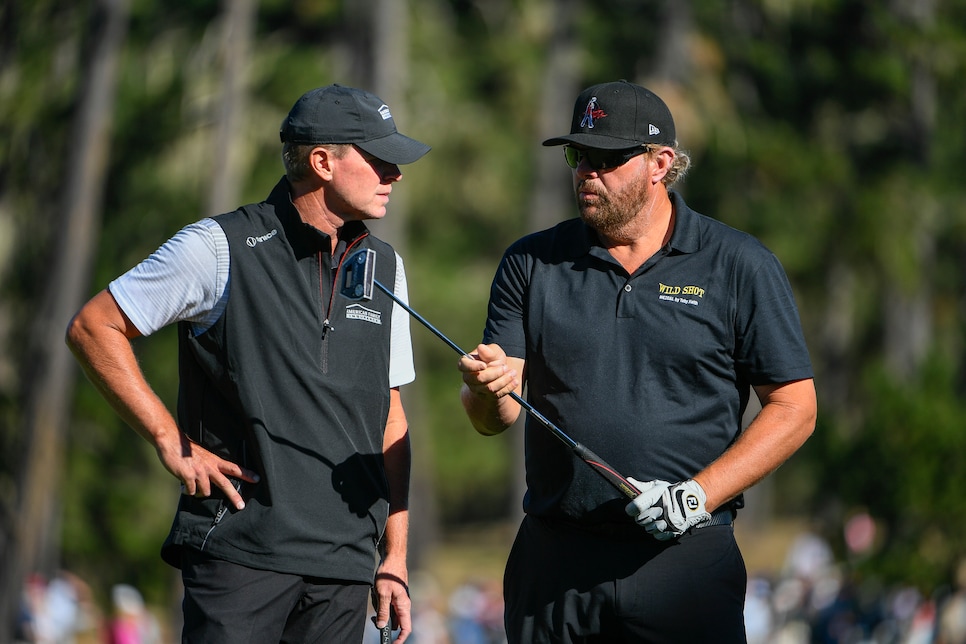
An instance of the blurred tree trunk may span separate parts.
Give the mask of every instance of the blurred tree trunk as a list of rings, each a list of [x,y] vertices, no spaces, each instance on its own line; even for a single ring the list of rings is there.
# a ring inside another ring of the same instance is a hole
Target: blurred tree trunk
[[[242,172],[242,136],[247,100],[247,70],[250,64],[252,34],[258,6],[257,0],[223,0],[222,31],[219,52],[222,86],[217,122],[217,131],[213,147],[213,174],[210,186],[207,212],[212,215],[225,212],[237,206]]]
[[[390,107],[397,126],[404,132],[413,132],[405,93],[409,86],[408,25],[409,2],[404,0],[372,0],[372,70],[367,80],[369,89],[385,101]],[[379,222],[378,234],[396,248],[405,259],[408,242],[406,232],[409,215],[407,196],[408,189],[393,190],[391,215]]]
[[[408,0],[358,0],[346,5],[347,27],[340,47],[344,53],[347,80],[335,82],[352,85],[378,95],[390,108],[398,128],[405,133],[413,132],[407,112],[406,91],[409,85],[409,58],[408,49],[410,4]],[[407,189],[393,190],[389,213],[383,220],[371,222],[371,228],[382,238],[391,244],[405,259],[407,246],[406,232],[408,216],[406,197]]]
[[[553,22],[547,45],[546,69],[542,75],[536,122],[537,138],[540,142],[563,133],[569,128],[572,106],[581,89],[580,64],[582,54],[576,33],[576,25],[583,8],[583,0],[555,0],[556,9],[551,12]],[[560,147],[541,147],[534,152],[535,163],[534,188],[531,194],[528,228],[532,231],[542,230],[577,215],[570,170],[565,165]],[[523,517],[522,500],[526,491],[525,452],[525,434],[524,425],[527,416],[524,412],[510,431],[512,436],[513,470],[513,485],[508,516],[512,522],[519,522]]]
[[[916,376],[929,348],[935,326],[932,314],[933,295],[931,284],[934,275],[936,240],[936,228],[939,218],[937,201],[928,195],[923,195],[910,206],[909,214],[912,218],[912,228],[906,242],[912,245],[911,255],[916,258],[914,276],[907,280],[893,279],[888,282],[884,299],[885,344],[884,351],[887,366],[899,382],[907,382]],[[934,140],[937,105],[937,85],[931,66],[934,62],[913,49],[907,52],[912,84],[908,117],[894,134],[898,140],[905,140],[914,159],[925,169],[930,166],[931,144]],[[889,6],[897,15],[898,22],[913,23],[921,34],[934,27],[936,0],[911,0],[906,3],[893,3]]]
[[[823,407],[827,406],[834,413],[848,414],[849,402],[852,398],[854,374],[850,367],[851,355],[850,351],[855,342],[855,326],[856,320],[855,297],[858,280],[853,269],[846,262],[836,258],[830,264],[825,276],[827,297],[817,356],[822,356],[821,374],[817,374],[817,387]]]
[[[54,574],[59,564],[59,495],[63,465],[68,408],[77,372],[63,339],[67,322],[86,297],[100,226],[100,210],[110,142],[110,127],[114,109],[117,68],[127,30],[128,0],[99,0],[93,12],[90,31],[92,49],[75,115],[69,161],[65,165],[65,180],[57,211],[60,227],[53,241],[56,249],[31,339],[29,367],[22,370],[30,379],[24,383],[25,398],[23,422],[26,447],[18,483],[17,523],[14,538],[2,556],[2,625],[13,624],[24,578],[29,573]]]
[[[413,460],[410,501],[410,568],[415,570],[424,566],[429,555],[440,540],[440,520],[433,474],[435,457],[426,419],[431,410],[427,410],[425,388],[418,378],[413,384],[403,388],[403,398],[410,420]],[[370,84],[371,90],[382,98],[391,108],[394,119],[402,132],[413,133],[413,125],[406,96],[409,83],[409,20],[410,2],[403,0],[372,0],[372,65]],[[404,259],[408,256],[409,191],[404,183],[402,189],[393,191],[390,215],[372,227],[378,235],[393,245]],[[414,329],[414,344],[417,349],[429,337]],[[419,284],[410,287],[411,296],[419,290]],[[419,357],[424,352],[417,351],[417,366],[421,361]]]
[[[553,21],[547,45],[546,71],[542,76],[536,122],[538,141],[542,141],[561,134],[569,127],[572,106],[581,89],[579,72],[582,55],[576,35],[576,24],[583,7],[583,0],[558,0],[552,13]],[[571,181],[571,174],[564,162],[560,147],[540,147],[535,152],[535,184],[531,196],[529,230],[534,231],[547,228],[565,219],[576,216],[576,208]]]
[[[347,53],[348,83],[376,94],[390,106],[394,121],[402,132],[411,135],[413,127],[407,102],[407,90],[409,86],[409,15],[412,4],[407,0],[360,0],[347,5],[347,21],[350,26],[346,31],[343,47]],[[440,523],[433,471],[434,456],[426,416],[433,411],[426,409],[426,396],[419,374],[425,373],[420,346],[426,337],[412,320],[417,380],[401,390],[410,426],[413,460],[410,496],[410,521],[409,564],[411,571],[422,567],[440,539]],[[394,188],[387,216],[381,220],[367,223],[372,231],[395,248],[405,261],[407,257],[409,208],[407,183]],[[410,283],[410,298],[418,298],[419,285]],[[406,169],[405,165],[402,170],[405,179]]]
[[[664,0],[661,16],[662,23],[657,33],[661,35],[656,48],[657,55],[653,68],[649,74],[642,74],[656,79],[662,83],[684,84],[688,82],[692,68],[690,45],[693,25],[690,0]]]
[[[208,188],[206,215],[215,215],[230,211],[238,206],[241,195],[240,187],[244,172],[245,124],[249,93],[248,72],[251,65],[254,27],[257,18],[258,0],[223,0],[220,21],[220,34],[216,61],[217,75],[221,82],[221,89],[214,117],[216,130],[211,148],[213,152],[211,159],[212,173]],[[181,609],[183,590],[180,571],[174,570],[171,576],[174,593],[171,597],[168,626],[172,633],[180,633],[183,626],[183,615]]]

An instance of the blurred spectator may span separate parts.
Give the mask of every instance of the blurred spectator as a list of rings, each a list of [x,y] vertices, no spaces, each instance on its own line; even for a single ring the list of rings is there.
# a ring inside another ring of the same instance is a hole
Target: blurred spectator
[[[160,644],[161,640],[159,624],[152,614],[146,609],[142,596],[138,590],[132,586],[125,584],[118,584],[113,587],[111,593],[114,612],[108,627],[107,640],[109,644]]]
[[[480,585],[480,589],[483,599],[478,615],[478,619],[486,636],[486,643],[491,644],[505,644],[506,640],[504,624],[504,606],[502,590],[502,584],[494,580],[487,580]]]
[[[942,603],[938,620],[938,633],[937,644],[966,644],[966,558],[957,567],[954,592]]]
[[[414,644],[459,644],[451,639],[447,628],[445,599],[435,579],[427,573],[411,575],[410,584],[413,601],[413,632],[408,641]]]
[[[77,575],[61,570],[54,578],[48,581],[40,574],[32,574],[27,581],[20,613],[18,617],[17,640],[36,644],[73,644],[79,634],[95,630],[97,618],[89,587]]]
[[[451,640],[459,644],[502,644],[506,641],[503,622],[503,603],[501,586],[496,582],[486,582],[472,581],[464,584],[455,590],[449,599]]]
[[[912,586],[883,587],[848,573],[848,562],[837,562],[828,543],[817,535],[806,531],[792,541],[781,568],[772,575],[749,575],[745,614],[748,644],[966,644],[966,558],[955,572],[953,585],[928,597]],[[505,644],[502,589],[499,579],[472,579],[461,583],[447,597],[431,574],[416,571],[411,578],[413,631],[407,644]],[[86,583],[64,571],[48,582],[38,574],[31,577],[25,586],[22,612],[15,642],[19,644],[79,644],[93,641],[98,618]],[[112,588],[113,611],[100,640],[112,644],[163,644],[159,623],[146,608],[141,594],[132,586],[121,584]],[[371,624],[366,630],[363,644],[379,644],[379,633]],[[848,560],[867,548],[855,546],[846,544]],[[870,523],[864,519],[860,527],[866,528]]]
[[[774,620],[771,599],[771,585],[768,579],[759,576],[749,578],[744,612],[747,640],[748,644],[767,644],[770,640],[774,625]]]
[[[800,579],[811,584],[824,577],[833,563],[833,557],[831,548],[825,539],[811,532],[805,532],[794,539],[786,556],[783,573],[788,577]]]
[[[456,589],[450,597],[449,603],[451,632],[455,641],[461,644],[487,644],[484,630],[478,619],[484,600],[482,594],[476,584],[472,582],[467,582]]]

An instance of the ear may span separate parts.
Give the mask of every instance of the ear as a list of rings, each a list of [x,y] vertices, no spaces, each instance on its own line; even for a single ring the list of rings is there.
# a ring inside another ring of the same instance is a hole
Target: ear
[[[662,182],[664,178],[670,170],[675,158],[675,153],[673,149],[669,147],[662,147],[653,153],[654,164],[651,179],[652,184],[656,184]]]
[[[332,160],[334,157],[330,150],[320,146],[313,148],[309,155],[309,162],[310,166],[318,177],[326,181],[332,180]]]

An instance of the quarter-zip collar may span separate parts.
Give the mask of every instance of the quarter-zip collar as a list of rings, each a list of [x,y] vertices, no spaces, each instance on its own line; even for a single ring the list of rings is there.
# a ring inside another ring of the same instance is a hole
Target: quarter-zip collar
[[[295,255],[299,259],[322,252],[327,255],[331,255],[331,236],[304,222],[291,199],[291,186],[287,178],[283,177],[275,187],[266,201],[274,207],[276,214]],[[339,229],[336,258],[340,255],[339,248],[351,247],[358,239],[370,233],[363,221],[349,221]]]

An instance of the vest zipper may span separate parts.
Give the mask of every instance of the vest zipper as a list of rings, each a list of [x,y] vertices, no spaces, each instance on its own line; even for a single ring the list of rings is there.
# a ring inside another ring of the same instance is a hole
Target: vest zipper
[[[200,547],[200,551],[204,551],[209,537],[228,512],[229,508],[226,500],[221,500],[219,504],[218,509]],[[242,485],[242,480],[231,478],[235,490],[240,493]]]
[[[217,511],[200,547],[200,551],[204,551],[209,538],[212,533],[228,512],[229,508],[226,499],[220,501]],[[240,457],[242,466],[247,468],[248,464],[246,441],[242,440],[240,444],[240,448],[241,452]],[[229,477],[237,493],[241,493],[243,482],[242,480]]]
[[[331,317],[339,278],[345,258],[350,254],[350,250],[369,234],[365,233],[348,244],[334,271],[327,308],[322,312],[322,303],[325,298],[323,283],[324,275],[323,265],[324,257],[321,250],[318,254],[319,282],[320,296],[320,316],[322,320],[322,328],[321,337],[322,341],[321,354],[321,367],[323,373],[328,373],[328,346],[330,332],[334,332],[335,328],[331,323]]]

